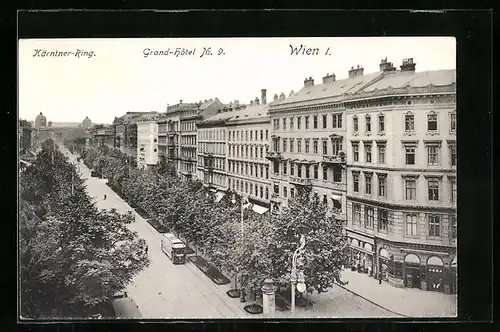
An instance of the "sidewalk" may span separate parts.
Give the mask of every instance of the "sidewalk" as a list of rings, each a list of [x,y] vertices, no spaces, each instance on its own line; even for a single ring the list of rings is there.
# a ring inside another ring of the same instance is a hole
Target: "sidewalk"
[[[431,291],[424,291],[417,289],[401,288],[393,287],[384,281],[380,285],[378,280],[370,277],[368,275],[345,269],[342,273],[342,280],[350,282],[342,287],[351,292],[396,313],[410,317],[456,317],[457,313],[457,296],[453,294],[450,295]]]

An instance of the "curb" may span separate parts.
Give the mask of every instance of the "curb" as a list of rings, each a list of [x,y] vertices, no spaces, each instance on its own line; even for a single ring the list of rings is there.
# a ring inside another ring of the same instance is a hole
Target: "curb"
[[[399,313],[398,313],[387,308],[355,292],[337,283],[335,283],[336,285],[345,290],[367,301],[372,304],[396,315],[401,316],[407,318],[412,318],[412,317]]]

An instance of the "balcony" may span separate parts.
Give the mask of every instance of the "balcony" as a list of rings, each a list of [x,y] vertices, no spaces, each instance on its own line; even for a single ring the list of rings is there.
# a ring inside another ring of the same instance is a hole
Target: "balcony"
[[[328,165],[343,165],[347,162],[346,161],[345,155],[331,156],[333,155],[323,155],[322,162],[323,164]]]
[[[273,202],[281,202],[279,195],[280,194],[274,193],[272,193],[270,200]]]
[[[304,186],[312,186],[312,180],[307,178],[302,178],[290,176],[289,178],[289,182],[292,184]]]
[[[282,159],[281,152],[271,151],[266,153],[266,159],[271,160],[280,160]]]

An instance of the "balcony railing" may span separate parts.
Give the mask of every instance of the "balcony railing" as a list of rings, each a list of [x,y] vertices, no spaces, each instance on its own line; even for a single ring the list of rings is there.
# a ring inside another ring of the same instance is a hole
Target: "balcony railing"
[[[290,176],[289,181],[293,184],[307,186],[312,186],[312,180],[307,178],[302,178]]]
[[[276,202],[280,202],[280,199],[279,194],[275,193],[272,193],[270,200]]]
[[[266,158],[270,160],[279,159],[281,159],[281,152],[271,151],[266,153]]]
[[[323,155],[322,162],[325,164],[338,165],[347,163],[345,157],[329,155]]]

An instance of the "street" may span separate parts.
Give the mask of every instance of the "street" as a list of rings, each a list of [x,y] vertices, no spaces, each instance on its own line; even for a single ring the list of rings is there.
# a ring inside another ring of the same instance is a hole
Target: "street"
[[[263,318],[267,317],[284,318],[291,318],[291,311],[277,312],[271,316],[247,314],[243,309],[245,304],[241,304],[238,299],[229,298],[225,293],[232,285],[217,286],[191,263],[184,265],[173,265],[169,258],[161,251],[160,244],[161,235],[144,219],[138,214],[120,197],[105,184],[105,180],[89,176],[91,171],[82,163],[75,162],[77,157],[68,153],[70,160],[77,165],[82,176],[86,181],[88,194],[93,198],[99,208],[104,209],[110,209],[114,208],[121,213],[133,211],[137,221],[131,224],[130,228],[138,233],[148,243],[150,263],[149,267],[139,273],[125,291],[136,301],[144,318],[149,319],[217,318]],[[294,317],[300,318],[395,317],[398,316],[357,296],[335,285],[328,293],[310,296],[315,302],[313,309],[297,308]],[[63,146],[61,151],[67,151]],[[106,201],[103,195],[107,195]]]

